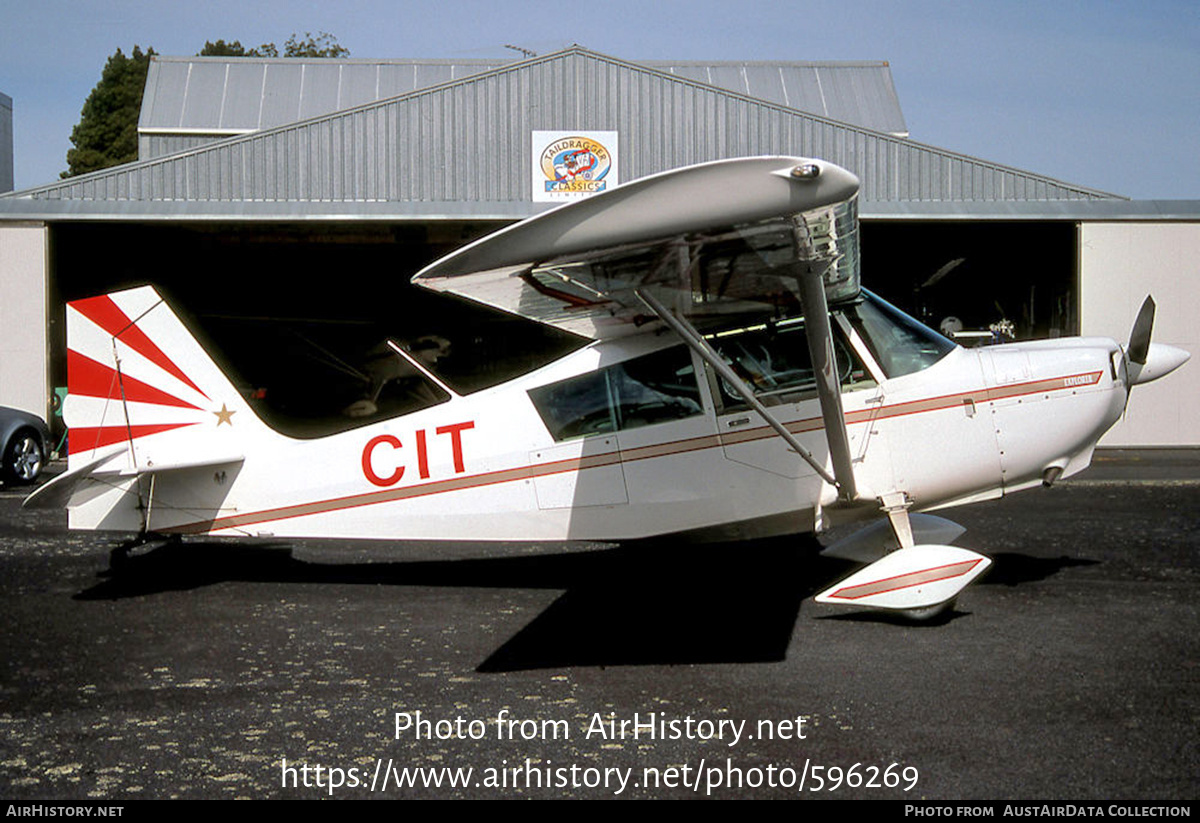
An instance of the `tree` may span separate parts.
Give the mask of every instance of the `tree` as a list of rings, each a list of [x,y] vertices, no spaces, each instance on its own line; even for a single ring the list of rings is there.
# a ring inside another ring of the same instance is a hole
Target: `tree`
[[[337,38],[327,32],[320,32],[314,37],[311,32],[306,32],[302,40],[294,32],[285,43],[282,56],[286,58],[337,58],[350,56],[349,50],[337,43]],[[218,40],[214,42],[208,40],[197,56],[219,56],[280,57],[280,52],[275,43],[266,43],[248,50],[237,40],[229,42]]]
[[[247,51],[238,40],[227,43],[222,38],[214,42],[208,40],[196,56],[261,56],[256,49]]]
[[[310,32],[306,32],[304,40],[298,40],[294,32],[285,43],[283,56],[287,58],[336,58],[347,57],[351,54],[348,49],[337,43],[336,37],[325,32],[319,32],[315,39]],[[269,46],[273,49],[275,44],[266,44],[262,48]]]
[[[71,141],[75,147],[67,152],[68,171],[61,176],[69,177],[137,160],[137,124],[150,59],[155,53],[152,47],[145,52],[135,45],[130,56],[126,57],[120,49],[108,59],[99,82],[86,100],[81,113],[81,120],[72,130]]]

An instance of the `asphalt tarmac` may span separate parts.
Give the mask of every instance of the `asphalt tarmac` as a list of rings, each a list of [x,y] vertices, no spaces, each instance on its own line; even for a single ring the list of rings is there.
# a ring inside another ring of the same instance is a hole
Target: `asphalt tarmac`
[[[192,541],[140,550],[117,575],[107,571],[115,537],[67,531],[63,514],[21,510],[22,489],[0,489],[0,798],[51,799],[394,797],[772,797],[978,800],[1193,800],[1200,776],[1200,451],[1102,452],[1089,472],[1048,489],[942,513],[969,527],[958,543],[992,555],[996,566],[945,618],[919,625],[813,604],[811,595],[849,569],[802,538],[701,548],[670,545],[600,546]]]

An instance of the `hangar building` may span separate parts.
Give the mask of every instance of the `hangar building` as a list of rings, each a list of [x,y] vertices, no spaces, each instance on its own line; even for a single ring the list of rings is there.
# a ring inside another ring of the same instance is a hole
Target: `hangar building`
[[[425,263],[479,235],[552,206],[537,199],[535,145],[538,134],[599,134],[613,142],[615,174],[625,181],[678,166],[734,156],[789,154],[826,158],[859,175],[864,283],[936,327],[951,314],[970,330],[1009,320],[1019,337],[1098,334],[1125,340],[1143,296],[1153,292],[1160,307],[1154,338],[1200,352],[1195,272],[1200,255],[1200,201],[1135,201],[911,141],[886,63],[630,62],[577,47],[520,61],[312,60],[241,58],[156,58],[151,65],[142,107],[138,162],[0,196],[0,403],[45,412],[56,387],[65,386],[64,302],[129,285],[152,281],[195,318],[221,351],[245,355],[235,368],[252,386],[256,374],[319,351],[336,363],[338,341],[365,343],[380,333],[426,333],[439,323],[475,329],[507,319],[472,315],[456,304],[434,303],[407,282]],[[1200,421],[1183,410],[1200,403],[1200,372],[1194,366],[1136,393],[1126,420],[1107,436],[1104,445],[1200,445]],[[558,343],[544,329],[506,330],[505,358]],[[293,364],[298,381],[309,373]]]

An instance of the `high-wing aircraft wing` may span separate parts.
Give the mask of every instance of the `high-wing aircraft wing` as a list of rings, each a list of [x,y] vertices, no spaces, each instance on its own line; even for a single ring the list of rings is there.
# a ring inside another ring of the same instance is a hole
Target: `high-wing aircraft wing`
[[[412,279],[418,285],[449,292],[587,337],[608,338],[639,331],[646,321],[659,318],[737,389],[751,407],[848,502],[857,497],[841,402],[827,300],[855,297],[860,289],[856,176],[825,161],[788,157],[755,157],[713,162],[653,175],[551,211],[491,235],[431,264]],[[764,309],[804,315],[833,469],[832,473],[780,424],[688,321],[691,317]]]
[[[433,263],[413,277],[414,284],[452,293],[596,340],[636,332],[649,315],[634,291],[647,291],[683,317],[798,305],[797,265],[820,262],[830,300],[856,295],[859,287],[856,199],[859,180],[847,171],[827,162],[789,157],[756,157],[713,162],[650,176],[548,212],[477,241]]]

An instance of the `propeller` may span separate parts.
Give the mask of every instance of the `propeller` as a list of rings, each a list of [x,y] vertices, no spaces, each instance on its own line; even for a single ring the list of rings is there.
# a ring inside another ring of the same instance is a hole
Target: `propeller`
[[[1190,355],[1187,351],[1173,346],[1151,342],[1152,331],[1156,306],[1152,296],[1147,296],[1139,311],[1130,334],[1129,342],[1123,351],[1126,380],[1126,406],[1127,410],[1131,386],[1150,382],[1169,373],[1189,359]]]
[[[1131,332],[1130,339],[1126,352],[1128,361],[1145,367],[1149,352],[1152,330],[1156,306],[1152,296],[1147,296],[1139,311]]]

